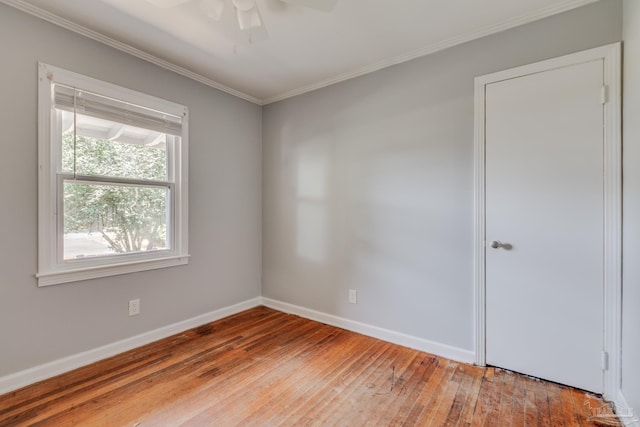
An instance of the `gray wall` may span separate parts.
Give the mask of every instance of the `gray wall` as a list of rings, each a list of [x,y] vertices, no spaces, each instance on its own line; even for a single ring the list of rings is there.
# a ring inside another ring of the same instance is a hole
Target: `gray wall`
[[[640,119],[640,3],[636,0],[624,0],[624,97],[623,168],[624,199],[623,213],[624,217],[623,228],[623,313],[622,364],[623,368],[622,389],[630,407],[635,409],[636,414],[640,416]]]
[[[473,344],[473,79],[477,76],[621,40],[622,4],[619,0],[605,0],[591,5],[294,98],[264,107],[263,117],[263,292],[264,296],[471,351]],[[347,303],[348,288],[359,290],[359,304],[351,305]]]
[[[103,345],[259,296],[261,289],[261,108],[190,80],[0,4],[0,57],[2,61],[0,124],[3,154],[0,158],[0,357],[0,376]],[[190,108],[190,262],[185,266],[41,288],[36,287],[37,249],[37,60],[186,105]],[[127,317],[127,300],[140,297],[142,315]]]
[[[261,271],[265,296],[469,350],[472,346],[472,241],[473,77],[480,75],[616,41],[621,39],[622,12],[619,0],[605,0],[586,7],[263,108],[219,92],[0,4],[0,55],[3,59],[0,125],[4,155],[0,157],[0,329],[0,376],[123,339],[260,295]],[[44,62],[187,105],[190,109],[190,241],[191,263],[185,266],[37,289],[34,276],[37,265],[37,144],[36,61]],[[640,342],[638,338],[640,295],[640,234],[640,128],[632,118],[640,112],[640,8],[636,0],[626,0],[625,53],[625,262],[624,283],[623,390],[631,406],[640,409]],[[140,297],[143,314],[128,318],[127,300]],[[359,305],[347,305],[348,288],[359,290]],[[261,190],[261,139],[264,145],[263,186]],[[261,223],[264,227],[264,254],[261,258]]]

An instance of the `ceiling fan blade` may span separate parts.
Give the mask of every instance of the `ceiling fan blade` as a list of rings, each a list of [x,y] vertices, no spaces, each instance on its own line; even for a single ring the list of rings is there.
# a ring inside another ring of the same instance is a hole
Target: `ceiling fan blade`
[[[187,2],[191,0],[145,0],[149,3],[157,7],[162,8],[171,8]]]
[[[332,11],[336,4],[338,0],[281,0],[284,2],[295,5],[327,12]]]
[[[253,43],[265,40],[269,37],[258,7],[254,0],[232,0],[235,10],[238,26],[241,31],[242,36],[241,37],[250,43]]]
[[[243,10],[236,7],[236,12],[239,28],[242,30],[248,30],[261,27],[263,26],[262,20],[257,7],[254,7],[247,10]]]
[[[240,11],[247,12],[251,11],[253,9],[257,8],[256,1],[254,0],[232,0],[232,2],[236,8],[236,9]]]

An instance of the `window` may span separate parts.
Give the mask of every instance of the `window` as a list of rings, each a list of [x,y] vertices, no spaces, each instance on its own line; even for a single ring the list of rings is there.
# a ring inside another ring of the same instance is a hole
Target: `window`
[[[187,108],[183,106],[44,64],[39,64],[39,258],[38,285],[42,286],[183,264],[188,263]]]

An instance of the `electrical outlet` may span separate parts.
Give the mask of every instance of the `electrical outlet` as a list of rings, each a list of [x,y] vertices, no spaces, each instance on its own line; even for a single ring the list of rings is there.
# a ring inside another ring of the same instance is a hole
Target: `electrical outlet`
[[[132,316],[140,314],[140,299],[129,300],[129,316]]]
[[[353,304],[357,304],[357,290],[353,289],[349,289],[349,303]]]

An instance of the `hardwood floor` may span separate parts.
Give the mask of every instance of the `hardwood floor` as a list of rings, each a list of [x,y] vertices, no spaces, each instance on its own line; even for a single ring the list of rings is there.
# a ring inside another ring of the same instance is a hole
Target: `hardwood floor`
[[[481,368],[452,361],[262,307],[258,307],[171,337],[4,395],[0,396],[0,426],[40,425],[125,426],[276,426],[358,426],[443,426],[447,425],[474,426],[569,426],[620,425],[608,417],[590,418],[594,415],[612,414],[609,407],[596,397],[581,391],[493,368]]]

